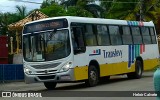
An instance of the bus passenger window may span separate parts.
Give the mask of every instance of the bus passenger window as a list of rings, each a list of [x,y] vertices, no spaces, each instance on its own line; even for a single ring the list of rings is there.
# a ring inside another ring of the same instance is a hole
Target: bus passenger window
[[[101,47],[102,46],[110,45],[109,33],[106,25],[97,25],[97,29],[98,35],[97,34],[98,39],[98,43]]]
[[[85,39],[86,42],[86,45],[89,46],[96,46],[97,45],[96,38],[96,37],[93,31],[92,25],[86,25],[85,30],[85,34],[84,32],[85,36],[86,41]]]
[[[134,44],[142,44],[142,36],[141,36],[139,27],[131,27],[132,34],[133,38]]]
[[[142,37],[143,35],[143,40],[144,44],[151,44],[151,36],[150,36],[148,27],[141,27]]]
[[[73,48],[75,51],[74,50],[75,53],[84,52],[85,50],[84,38],[83,37],[82,28],[78,27],[76,27],[72,28],[73,33],[72,31],[72,38]]]
[[[132,44],[132,38],[129,26],[123,26],[122,29],[123,33],[122,37],[123,41],[123,44],[127,45],[128,44]]]
[[[152,41],[152,44],[156,44],[157,42],[156,43],[156,38],[154,28],[148,28],[150,29],[150,33]]]
[[[72,43],[74,50],[78,48],[78,43],[77,38],[75,34],[76,31],[75,28],[72,28],[71,31],[72,35],[71,33],[72,39]]]
[[[111,39],[111,44],[114,45],[121,45],[122,43],[121,34],[120,36],[119,27],[117,26],[109,26],[109,31]]]

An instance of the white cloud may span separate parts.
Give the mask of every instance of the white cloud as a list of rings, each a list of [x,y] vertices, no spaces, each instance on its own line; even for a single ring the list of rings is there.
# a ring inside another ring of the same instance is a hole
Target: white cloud
[[[40,4],[31,3],[23,2],[20,1],[27,1],[41,3],[44,1],[42,0],[0,0],[0,12],[15,12],[16,10],[15,6],[17,5],[21,6],[23,6],[21,5],[26,6],[28,12],[29,11],[33,9],[40,8]]]

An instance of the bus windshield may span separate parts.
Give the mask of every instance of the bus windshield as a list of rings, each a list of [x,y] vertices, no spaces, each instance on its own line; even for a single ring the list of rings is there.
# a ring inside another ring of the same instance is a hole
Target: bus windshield
[[[29,61],[50,61],[54,60],[61,59],[68,56],[70,54],[71,50],[69,36],[69,31],[66,29],[62,29],[64,30],[49,31],[32,34],[27,34],[23,36],[23,50],[24,60]]]

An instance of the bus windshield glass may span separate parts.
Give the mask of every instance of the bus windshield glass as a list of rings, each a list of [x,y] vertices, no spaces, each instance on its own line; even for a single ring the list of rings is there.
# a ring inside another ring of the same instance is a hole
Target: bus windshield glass
[[[23,52],[24,60],[29,61],[49,61],[54,60],[61,59],[68,56],[70,53],[71,52],[70,47],[69,34],[67,29],[62,29],[64,30],[50,31],[44,32],[33,34],[24,35],[23,38]]]

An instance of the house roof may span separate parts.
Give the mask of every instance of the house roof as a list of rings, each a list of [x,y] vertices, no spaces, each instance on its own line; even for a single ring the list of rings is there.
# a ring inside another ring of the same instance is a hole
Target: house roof
[[[9,25],[8,24],[8,29],[11,30],[22,30],[23,26],[28,22],[30,22],[36,20],[47,18],[48,18],[48,16],[41,12],[37,10],[34,11],[26,17],[23,19],[17,22],[13,23]]]

